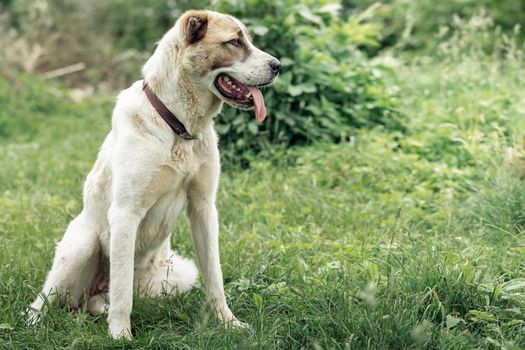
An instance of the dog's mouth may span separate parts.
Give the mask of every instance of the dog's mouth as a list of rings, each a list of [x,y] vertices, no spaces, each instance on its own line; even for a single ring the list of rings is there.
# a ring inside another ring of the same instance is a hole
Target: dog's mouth
[[[215,81],[215,86],[218,91],[226,100],[226,102],[238,108],[247,109],[255,108],[256,120],[261,123],[266,117],[266,110],[263,96],[260,90],[257,86],[252,86],[244,84],[233,78],[225,74],[219,74]]]

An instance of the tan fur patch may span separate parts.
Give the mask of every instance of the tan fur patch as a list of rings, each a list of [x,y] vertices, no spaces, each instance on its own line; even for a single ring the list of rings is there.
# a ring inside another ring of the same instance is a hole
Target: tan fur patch
[[[147,127],[143,119],[138,115],[134,114],[135,115],[130,116],[131,121],[133,125],[140,135],[153,135],[152,131]]]
[[[186,12],[183,18],[182,26],[184,35],[188,43],[192,44],[202,39],[205,35],[207,31],[208,21],[208,11],[189,10],[191,11]]]

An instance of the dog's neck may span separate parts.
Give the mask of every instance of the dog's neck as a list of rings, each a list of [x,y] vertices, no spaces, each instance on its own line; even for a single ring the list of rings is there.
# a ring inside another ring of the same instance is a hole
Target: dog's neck
[[[220,112],[222,105],[222,101],[218,98],[209,90],[205,90],[200,86],[186,74],[182,71],[170,71],[166,76],[160,77],[153,75],[145,78],[151,89],[157,96],[185,127],[189,134],[198,136],[212,121],[213,118]]]
[[[178,35],[176,29],[172,29],[163,37],[155,51],[143,68],[143,75],[150,88],[165,105],[185,127],[189,134],[197,136],[212,123],[212,119],[219,113],[222,107],[222,100],[217,97],[195,77],[188,70],[191,64],[183,64],[178,45],[174,39]]]

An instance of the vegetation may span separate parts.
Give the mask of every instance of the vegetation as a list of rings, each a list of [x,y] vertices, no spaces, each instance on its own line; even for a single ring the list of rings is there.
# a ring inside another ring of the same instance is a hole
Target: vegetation
[[[205,308],[203,288],[175,298],[136,299],[132,319],[134,341],[110,341],[105,318],[53,307],[39,327],[28,327],[22,312],[39,290],[51,265],[54,245],[81,207],[81,185],[109,128],[114,93],[74,102],[75,92],[63,85],[0,67],[0,245],[0,348],[79,348],[213,348],[472,349],[525,349],[525,120],[525,104],[522,91],[525,84],[521,33],[502,25],[489,13],[465,17],[443,17],[454,30],[443,36],[426,35],[436,43],[431,50],[406,51],[406,45],[370,53],[376,15],[357,14],[349,19],[317,10],[301,15],[302,8],[282,1],[268,4],[268,15],[260,16],[248,5],[223,1],[214,4],[239,15],[245,14],[256,41],[269,48],[280,39],[273,33],[281,28],[293,31],[297,40],[274,46],[272,52],[295,62],[285,67],[281,84],[266,93],[271,121],[253,135],[243,129],[229,130],[262,153],[235,144],[236,138],[224,136],[220,147],[227,152],[243,152],[251,167],[240,169],[226,156],[219,194],[222,258],[227,294],[234,312],[253,327],[247,330],[224,330]],[[173,247],[185,255],[193,257],[187,222],[182,219],[173,236]],[[281,111],[292,119],[311,119],[320,135],[304,135],[300,128],[275,119]],[[367,35],[344,37],[349,45],[342,49],[321,35],[337,39],[340,29],[353,24]],[[248,129],[252,118],[227,110],[216,123],[223,128],[235,118]],[[334,113],[338,128],[321,121],[308,106],[319,105]],[[316,52],[334,57],[337,75],[322,70],[326,62],[310,55]],[[294,96],[288,89],[308,83],[316,88]],[[359,74],[343,81],[341,73],[349,62],[346,55],[353,58],[348,67]],[[348,93],[334,85],[355,84],[355,89]],[[270,134],[269,126],[285,134]],[[309,15],[323,22],[310,24]],[[273,135],[272,142],[256,140]],[[346,95],[353,104],[341,103]],[[285,24],[292,17],[297,25]]]
[[[397,104],[394,91],[388,90],[382,78],[390,72],[382,65],[371,63],[359,46],[366,45],[377,45],[378,32],[376,27],[357,17],[341,18],[337,4],[312,1],[310,5],[293,1],[249,1],[218,1],[214,4],[223,11],[243,18],[254,34],[258,46],[281,59],[284,69],[276,86],[265,92],[265,101],[272,118],[260,126],[254,118],[237,109],[227,108],[221,116],[217,129],[223,146],[223,158],[230,163],[257,154],[266,153],[275,154],[290,146],[320,141],[334,142],[347,139],[356,128],[382,125],[390,129],[401,129],[401,115],[396,111]]]
[[[346,0],[348,12],[362,11],[372,6],[377,6],[374,17],[382,28],[382,46],[396,46],[405,50],[411,50],[424,48],[433,49],[440,41],[444,37],[450,36],[456,29],[456,20],[461,19],[465,20],[481,14],[488,15],[498,31],[511,32],[520,26],[525,20],[525,3],[521,1],[509,0],[443,0],[439,1],[425,0],[412,1],[408,0],[387,0],[378,2],[374,0]]]
[[[401,128],[394,91],[388,90],[383,81],[383,76],[388,73],[381,64],[371,64],[360,45],[377,45],[378,33],[376,26],[364,23],[366,18],[351,17],[341,18],[338,4],[319,1],[300,3],[293,1],[221,1],[213,2],[213,8],[241,17],[250,28],[259,47],[281,58],[285,70],[275,88],[265,93],[266,104],[273,117],[260,126],[249,114],[226,107],[217,128],[223,148],[223,159],[230,164],[246,165],[253,154],[274,154],[292,145],[309,143],[313,141],[338,141],[347,139],[354,128],[382,125],[392,128]],[[161,1],[146,4],[141,1],[95,1],[85,4],[74,1],[48,1],[46,6],[23,0],[6,6],[10,9],[5,25],[14,28],[11,40],[6,38],[6,45],[13,43],[31,53],[34,58],[30,63],[19,60],[19,52],[4,53],[4,60],[17,64],[29,70],[47,70],[78,61],[87,62],[88,70],[64,79],[65,83],[79,85],[71,79],[92,83],[100,81],[102,86],[122,86],[139,78],[140,67],[156,42],[188,5],[179,6],[174,3]],[[52,36],[56,40],[48,40],[46,33],[56,26],[60,30]],[[74,13],[64,21],[62,14],[67,11]],[[90,28],[97,28],[97,35],[89,34]],[[48,52],[59,52],[59,60]],[[69,44],[69,49],[62,53],[64,43]],[[80,40],[88,45],[78,46]],[[83,27],[78,28],[79,20]]]

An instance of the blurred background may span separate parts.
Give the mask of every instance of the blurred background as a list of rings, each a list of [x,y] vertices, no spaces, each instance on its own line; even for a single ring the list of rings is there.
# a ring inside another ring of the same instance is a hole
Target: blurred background
[[[384,75],[395,75],[395,66],[403,58],[408,61],[423,55],[440,56],[454,38],[458,44],[453,46],[462,55],[474,48],[495,55],[504,55],[509,45],[521,44],[523,35],[520,25],[525,19],[525,3],[513,0],[467,0],[421,1],[397,0],[378,2],[367,0],[321,1],[247,1],[217,0],[213,1],[137,0],[88,1],[66,0],[1,0],[0,5],[0,61],[4,78],[11,74],[37,77],[59,82],[71,90],[71,96],[77,100],[101,94],[112,94],[139,79],[141,66],[153,51],[156,42],[171,27],[182,12],[190,8],[207,8],[230,13],[242,19],[252,31],[256,45],[282,59],[284,68],[279,83],[266,93],[267,105],[272,117],[262,126],[238,116],[246,114],[226,107],[217,129],[222,138],[224,158],[237,164],[246,164],[248,156],[262,152],[274,153],[290,145],[305,144],[314,141],[338,141],[347,139],[355,128],[382,126],[391,130],[403,130],[405,120],[399,110],[397,87],[385,84]],[[10,123],[0,116],[0,135],[9,133]]]

